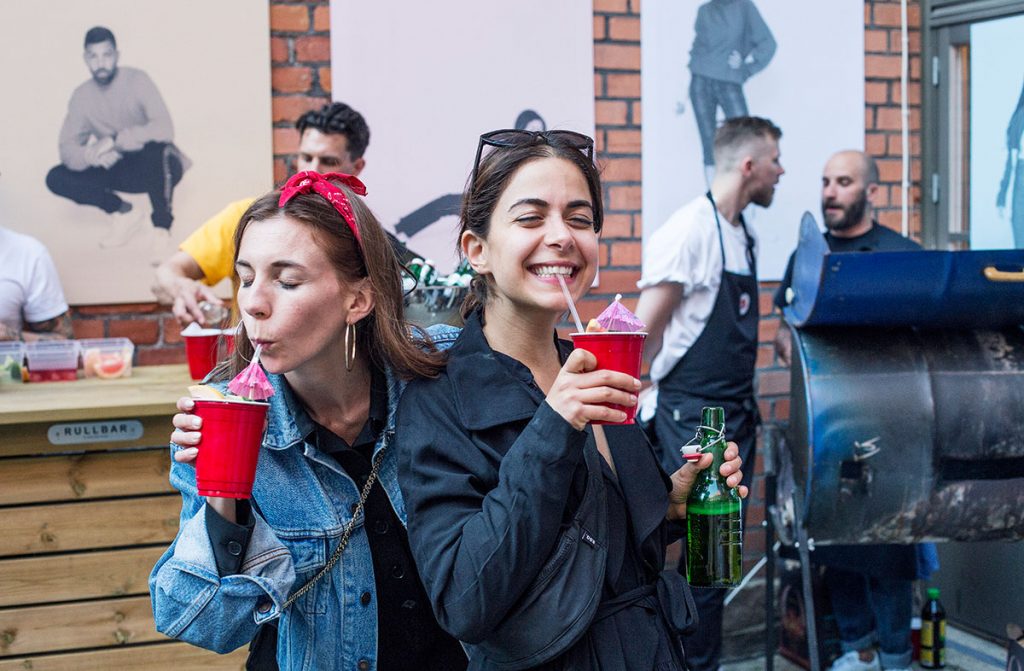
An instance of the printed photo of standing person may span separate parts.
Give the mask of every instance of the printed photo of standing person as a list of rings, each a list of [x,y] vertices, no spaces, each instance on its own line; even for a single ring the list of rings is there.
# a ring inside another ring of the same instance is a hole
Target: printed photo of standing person
[[[49,171],[45,182],[51,192],[79,204],[97,207],[112,216],[110,231],[98,242],[101,248],[119,247],[146,230],[143,213],[135,212],[131,203],[123,199],[119,193],[146,193],[151,204],[151,243],[153,258],[160,261],[171,252],[170,228],[173,222],[172,192],[191,162],[173,145],[174,129],[167,107],[158,89],[146,73],[136,68],[120,67],[116,39],[108,28],[97,26],[86,31],[84,42],[84,60],[92,77],[76,88],[71,97],[59,137],[60,164]]]
[[[713,142],[718,123],[718,110],[722,112],[724,120],[749,115],[748,108],[742,87],[746,80],[766,67],[776,51],[776,42],[752,0],[710,0],[698,8],[694,40],[690,53],[689,67],[691,74],[689,94],[702,145],[706,182],[710,186],[714,172]]]
[[[1000,217],[1010,219],[1014,248],[1024,249],[1024,88],[1022,88],[1021,95],[1011,116],[1007,129],[1006,149],[1007,153],[1005,166],[997,198],[997,206]]]

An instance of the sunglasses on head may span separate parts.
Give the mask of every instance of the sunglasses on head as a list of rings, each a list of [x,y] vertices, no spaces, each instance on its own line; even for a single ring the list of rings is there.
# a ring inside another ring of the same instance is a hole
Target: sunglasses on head
[[[484,149],[487,146],[498,148],[509,148],[520,147],[535,144],[567,144],[571,147],[580,151],[592,162],[594,144],[593,139],[586,135],[574,131],[562,130],[534,131],[515,129],[503,129],[490,132],[480,135],[470,186],[475,184]]]

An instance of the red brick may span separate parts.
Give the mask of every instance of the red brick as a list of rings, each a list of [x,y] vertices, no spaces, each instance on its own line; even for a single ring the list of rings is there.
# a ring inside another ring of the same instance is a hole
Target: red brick
[[[627,214],[606,214],[604,218],[603,226],[601,234],[602,238],[619,238],[632,236],[631,215]]]
[[[629,17],[610,17],[608,26],[609,32],[609,37],[614,40],[633,41],[639,42],[641,38],[640,21],[639,17],[627,16]]]
[[[295,44],[296,61],[330,62],[330,43],[329,38],[320,36],[304,36],[296,38]]]
[[[909,81],[907,89],[907,94],[908,105],[913,106],[919,106],[921,103],[921,86],[919,82]],[[892,91],[892,102],[899,105],[902,99],[901,94],[901,87],[898,81],[892,83],[891,87]]]
[[[605,82],[605,76],[601,73],[594,73],[594,93],[595,99],[606,97]]]
[[[297,131],[293,128],[273,128],[273,150],[275,155],[284,154],[292,154],[298,151],[299,137]]]
[[[867,28],[864,32],[864,48],[865,52],[884,52],[888,51],[889,43],[889,33],[887,30],[877,29],[873,30]]]
[[[902,164],[900,159],[896,158],[892,159],[885,159],[877,161],[878,168],[881,181],[892,183],[901,181],[902,177]]]
[[[606,39],[607,33],[607,17],[596,15],[593,18],[593,38],[595,42],[601,40]]]
[[[920,80],[921,76],[921,61],[919,57],[915,56],[911,56],[909,60],[909,78],[911,81]]]
[[[762,397],[789,394],[790,388],[790,371],[763,371],[758,374],[758,396]]]
[[[155,344],[158,340],[159,332],[159,321],[151,319],[125,319],[121,320],[112,320],[109,324],[109,332],[111,337],[127,337],[137,345]]]
[[[759,314],[763,316],[772,314],[774,307],[773,301],[775,292],[779,283],[775,282],[761,284],[759,295]]]
[[[772,343],[775,337],[780,321],[778,317],[762,317],[759,323],[759,332],[758,343]]]
[[[899,107],[890,107],[878,107],[876,111],[875,123],[874,128],[878,130],[901,130],[902,126],[901,111]]]
[[[104,320],[94,319],[72,319],[73,337],[77,339],[94,338],[101,338],[105,337],[104,327],[105,323]]]
[[[624,13],[628,12],[627,0],[594,0],[593,5],[593,9],[594,13],[602,13],[606,12],[611,13]]]
[[[766,368],[771,366],[774,362],[774,347],[767,345],[762,345],[757,348],[756,368]]]
[[[324,99],[304,96],[274,96],[272,100],[272,119],[275,123],[282,122],[294,122],[301,115],[310,110],[319,109],[324,103]]]
[[[610,210],[617,211],[635,211],[640,209],[641,205],[641,187],[637,186],[613,186],[608,189],[609,196],[608,205]]]
[[[635,101],[631,103],[630,110],[631,108],[630,119],[631,123],[638,126],[642,123],[641,109],[641,105],[640,101]]]
[[[641,0],[630,0],[629,4],[631,13],[639,15],[641,12]]]
[[[788,421],[790,414],[791,398],[780,398],[773,401],[773,418],[779,421]]]
[[[899,56],[867,55],[865,58],[865,74],[866,78],[871,79],[883,78],[884,79],[899,79],[901,71],[901,60]]]
[[[290,56],[289,51],[288,41],[286,38],[278,37],[272,37],[270,43],[271,61],[274,63],[288,62]]]
[[[327,93],[330,94],[332,90],[331,69],[329,66],[323,66],[318,68],[318,79],[321,89]]]
[[[610,129],[606,131],[607,140],[605,150],[608,154],[640,154],[642,145],[641,131],[637,130],[618,130]]]
[[[640,242],[619,241],[611,245],[611,253],[610,264],[613,266],[639,266],[641,262],[641,255],[642,247]]]
[[[596,43],[594,50],[594,64],[596,69],[630,70],[639,71],[641,63],[641,53],[639,45],[610,44],[606,43]]]
[[[625,182],[640,182],[641,178],[641,160],[638,158],[614,158],[607,161],[603,167],[602,172],[602,181],[606,183]]]
[[[161,318],[161,327],[163,334],[163,343],[166,345],[174,345],[183,343],[181,332],[182,328],[175,317],[171,316]]]
[[[884,104],[888,102],[888,84],[884,82],[868,81],[865,85],[865,103],[870,104]]]
[[[313,15],[313,30],[317,32],[329,32],[330,28],[330,14],[329,5],[321,5],[314,8]]]
[[[879,186],[875,194],[873,201],[873,206],[877,208],[882,208],[887,207],[890,203],[889,193],[890,187],[884,184]]]
[[[307,67],[274,67],[272,70],[272,87],[274,92],[293,93],[305,92],[309,90],[313,80],[313,76],[311,68]]]
[[[887,135],[880,133],[872,133],[868,132],[865,137],[865,150],[868,155],[875,157],[880,157],[885,156],[886,152]]]
[[[287,180],[290,171],[287,163],[283,158],[275,157],[273,163],[273,169],[274,177],[273,177],[275,184],[280,184]]]
[[[637,74],[609,73],[607,76],[607,85],[606,96],[614,98],[638,98],[641,94],[641,76]]]
[[[875,2],[873,5],[873,22],[875,26],[897,27],[901,26],[901,13],[900,6],[897,2],[892,4],[887,3]]]
[[[640,270],[601,270],[599,277],[599,283],[597,287],[591,291],[596,293],[613,295],[617,293],[629,294],[637,291],[636,283],[640,277]]]
[[[900,134],[894,134],[888,135],[888,146],[887,151],[890,156],[902,156],[902,139]],[[910,133],[909,138],[910,152],[912,156],[920,156],[920,135],[916,133]]]
[[[136,350],[137,360],[137,364],[141,366],[174,364],[183,363],[186,361],[185,351],[183,347],[162,347],[160,348],[141,348]]]
[[[623,101],[596,100],[595,105],[596,122],[597,126],[614,125],[625,125],[627,120],[628,108],[628,104]]]
[[[270,8],[270,22],[271,30],[277,32],[306,32],[310,27],[308,7],[304,4],[298,5],[289,5],[273,4]]]

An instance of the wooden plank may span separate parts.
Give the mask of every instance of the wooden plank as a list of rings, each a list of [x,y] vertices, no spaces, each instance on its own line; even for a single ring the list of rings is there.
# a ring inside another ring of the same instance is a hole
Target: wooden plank
[[[137,645],[85,652],[0,659],[0,671],[109,671],[113,669],[144,669],[148,671],[237,671],[244,668],[247,651],[246,646],[226,655],[221,655],[180,642]]]
[[[177,533],[180,510],[180,497],[175,494],[108,501],[86,502],[44,506],[38,505],[0,509],[0,557],[5,556],[113,547],[169,543]]]
[[[171,419],[175,411],[173,407],[164,414],[150,417],[121,417],[112,421],[122,424],[126,420],[132,422],[140,422],[142,426],[142,436],[126,440],[98,440],[94,442],[70,444],[53,444],[49,441],[48,432],[51,427],[68,423],[61,421],[48,421],[9,425],[0,425],[0,457],[17,457],[21,456],[133,449],[144,447],[167,447],[172,429]],[[0,462],[0,469],[4,468]]]
[[[36,383],[0,386],[0,425],[11,425],[49,421],[73,421],[153,416],[170,417],[174,412],[175,401],[187,393],[187,387],[193,383],[184,364],[136,367],[130,377],[108,380],[94,378],[82,379],[72,382]]]
[[[0,560],[0,607],[80,600],[104,597],[117,597],[148,593],[148,575],[167,546],[161,545],[152,547]]]
[[[0,460],[0,506],[39,502],[50,502],[160,493],[174,491],[168,480],[170,457],[167,447],[148,450],[90,453],[67,456],[54,456]]]
[[[155,629],[149,596],[145,595],[118,599],[58,605],[37,606],[0,610],[0,656],[14,656],[150,642],[167,639]]]

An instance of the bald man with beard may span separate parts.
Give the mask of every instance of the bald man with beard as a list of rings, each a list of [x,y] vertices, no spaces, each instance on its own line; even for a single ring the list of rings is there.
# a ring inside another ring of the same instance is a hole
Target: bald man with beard
[[[844,654],[830,667],[830,671],[870,671],[911,669],[911,636],[912,582],[917,576],[917,551],[914,545],[823,546],[812,553],[812,560],[827,567],[823,579],[829,594]],[[874,219],[873,202],[880,186],[876,162],[861,151],[847,150],[834,154],[827,162],[822,175],[822,215],[827,229],[824,236],[831,252],[874,252],[920,250],[918,244],[881,225]],[[789,328],[782,324],[776,337],[776,352],[781,362],[788,367],[791,359],[791,334]],[[775,296],[774,303],[780,310],[791,301],[790,289],[795,253],[789,260],[785,276]]]

